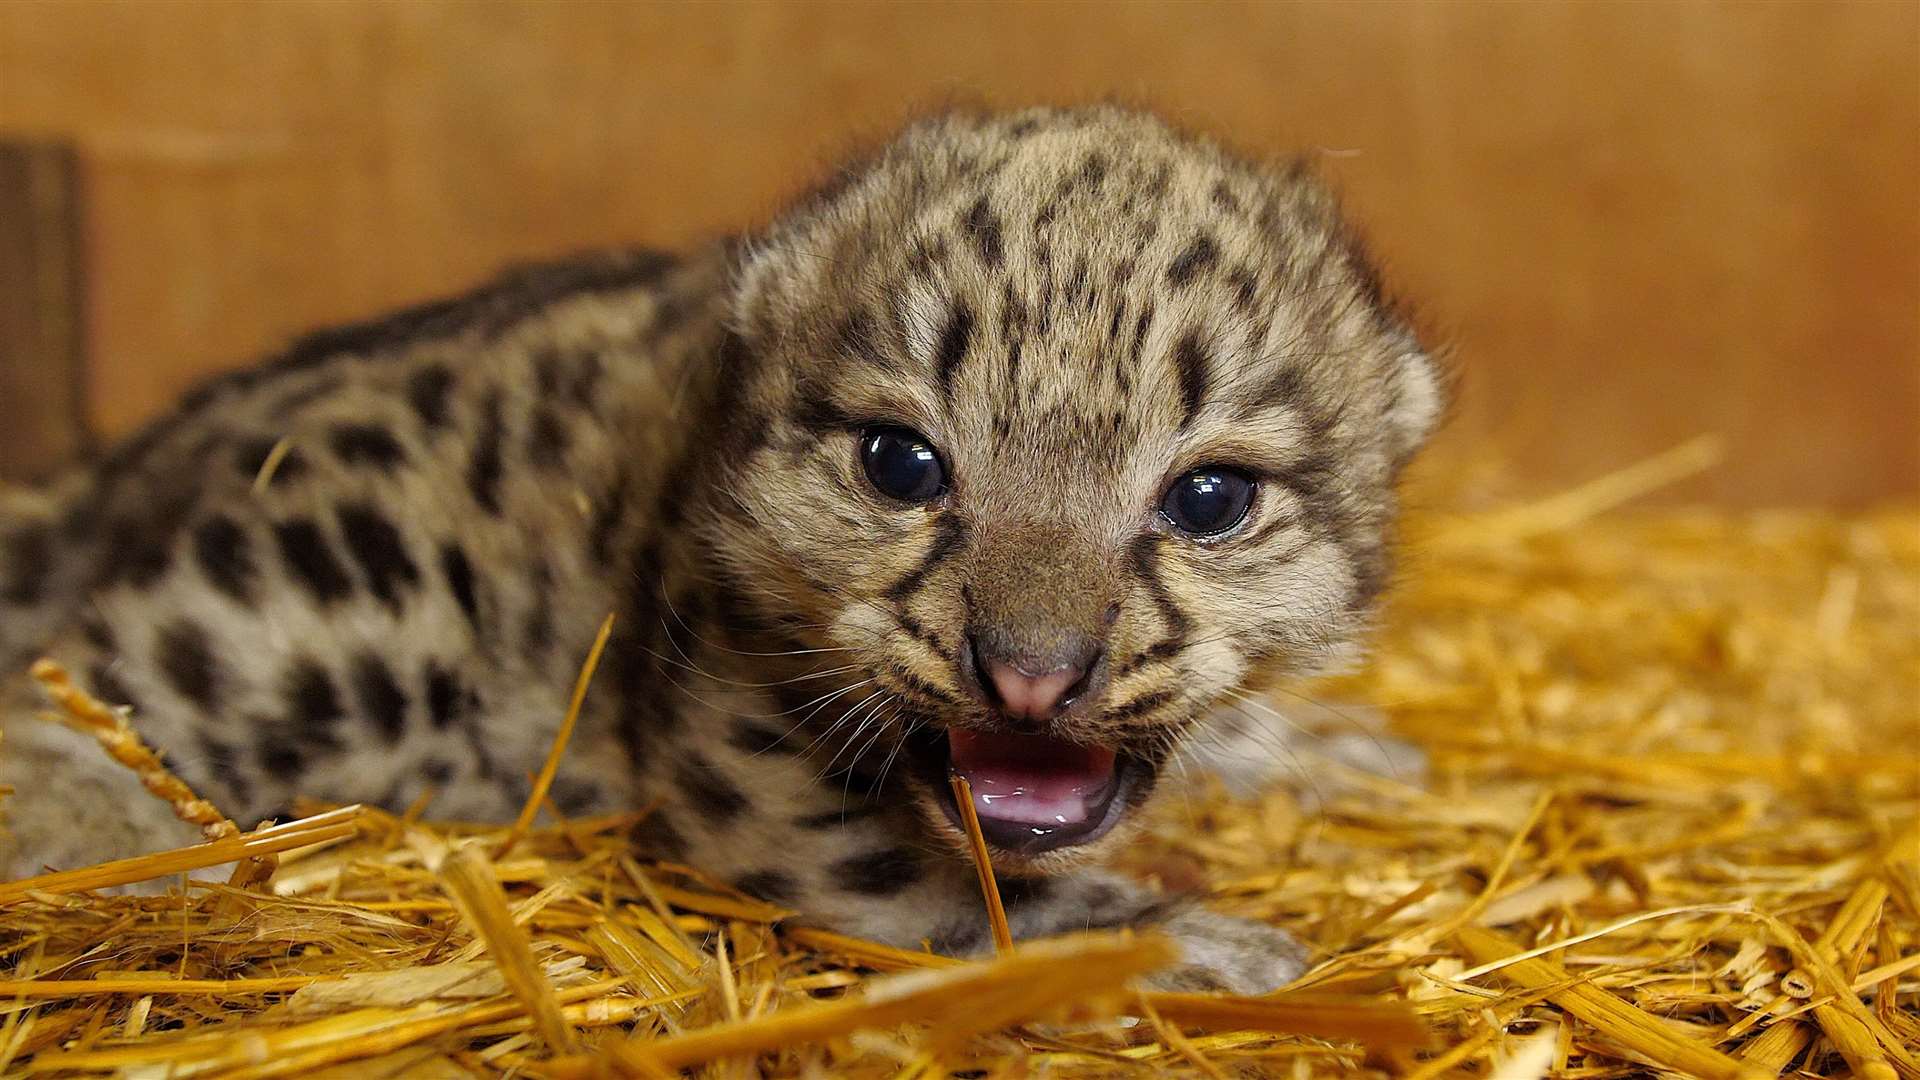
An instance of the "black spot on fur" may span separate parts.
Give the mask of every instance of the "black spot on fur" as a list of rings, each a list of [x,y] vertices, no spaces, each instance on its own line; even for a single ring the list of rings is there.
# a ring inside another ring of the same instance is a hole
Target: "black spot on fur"
[[[536,586],[534,602],[526,614],[523,625],[523,645],[525,653],[532,657],[542,657],[553,643],[554,631],[552,608],[548,598],[551,586]]]
[[[1131,350],[1131,363],[1137,367],[1141,361],[1148,332],[1155,316],[1155,308],[1150,300],[1144,306],[1136,320],[1133,334]]]
[[[605,565],[611,557],[616,533],[627,507],[627,494],[626,481],[623,476],[609,492],[596,503],[588,531],[588,555],[593,564],[599,566]]]
[[[1176,288],[1182,287],[1212,266],[1218,255],[1217,247],[1211,237],[1203,233],[1192,241],[1170,266],[1167,275],[1168,284]]]
[[[117,648],[116,638],[110,627],[95,612],[89,611],[81,616],[80,626],[84,639],[95,648],[103,652],[114,652]]]
[[[916,884],[924,876],[924,868],[918,856],[912,849],[903,846],[884,849],[849,857],[834,864],[830,877],[848,890],[862,895],[878,897],[894,895]]]
[[[437,758],[430,758],[420,763],[419,776],[428,783],[437,786],[444,786],[455,774],[455,767],[451,762]]]
[[[546,406],[536,407],[532,416],[528,433],[528,459],[537,467],[557,469],[563,466],[570,439],[568,432],[555,412]]]
[[[798,899],[798,884],[791,875],[778,870],[766,869],[746,874],[736,879],[735,884],[739,890],[751,896],[776,904],[790,905]]]
[[[361,655],[355,662],[352,678],[354,693],[362,713],[371,720],[389,742],[397,741],[404,730],[408,699],[385,662],[378,656],[369,652]]]
[[[699,754],[690,754],[675,766],[675,783],[692,807],[716,826],[724,826],[739,817],[750,806],[747,797],[724,773]]]
[[[253,801],[251,785],[239,768],[239,753],[232,745],[202,733],[196,739],[205,771],[211,775],[217,783],[226,787],[235,806],[245,806]]]
[[[7,537],[4,548],[0,550],[0,571],[7,575],[0,582],[0,601],[20,605],[36,603],[42,598],[53,567],[53,551],[50,528],[35,523]]]
[[[406,460],[406,454],[398,440],[385,428],[379,425],[362,423],[335,426],[330,435],[330,444],[334,452],[343,462],[356,465],[369,465],[389,472]]]
[[[464,714],[467,698],[454,674],[433,661],[428,661],[425,668],[426,697],[429,718],[434,728],[444,730],[454,725]]]
[[[155,663],[173,690],[205,711],[213,712],[219,704],[222,676],[212,652],[208,636],[202,626],[182,619],[161,629],[157,640]]]
[[[1209,383],[1209,354],[1198,329],[1187,332],[1180,340],[1174,352],[1174,359],[1179,378],[1183,409],[1181,423],[1183,429],[1191,425],[1203,403]]]
[[[642,849],[657,856],[672,859],[683,858],[689,848],[684,836],[664,810],[657,810],[634,828],[633,838]]]
[[[106,663],[95,663],[88,670],[88,681],[91,691],[99,698],[111,705],[133,707],[136,712],[140,711],[138,702],[124,683],[114,672],[111,665]]]
[[[1083,160],[1079,175],[1079,181],[1091,191],[1100,187],[1109,167],[1106,157],[1098,152],[1092,152]]]
[[[789,755],[799,753],[802,748],[787,743],[787,733],[781,726],[765,724],[745,718],[735,719],[728,737],[729,745],[743,753],[750,755],[772,754]]]
[[[896,370],[897,366],[874,339],[875,329],[872,317],[867,311],[859,311],[840,322],[836,335],[841,355],[859,360],[864,363],[889,371]]]
[[[1243,313],[1253,313],[1257,296],[1258,281],[1254,274],[1244,266],[1234,270],[1229,279],[1235,290],[1235,307]]]
[[[998,270],[1004,262],[1004,256],[1001,226],[998,219],[992,212],[987,196],[983,194],[972,205],[965,218],[964,224],[973,241],[983,263],[991,270]]]
[[[304,771],[306,766],[304,753],[297,747],[282,741],[268,741],[258,746],[256,753],[260,766],[273,777],[284,782],[296,780]]]
[[[310,519],[294,519],[275,526],[275,536],[282,558],[293,577],[323,605],[346,597],[351,591],[351,583],[320,529]]]
[[[956,301],[938,344],[936,357],[938,377],[943,393],[951,395],[954,378],[971,345],[975,317],[972,308],[963,301]]]
[[[391,607],[398,609],[400,589],[418,583],[420,575],[417,567],[407,551],[404,540],[397,527],[369,504],[344,504],[336,511],[343,537],[351,555],[364,571],[373,594]]]
[[[113,578],[143,589],[151,587],[165,575],[171,563],[170,529],[151,521],[122,519],[113,522],[106,529],[106,549],[114,553]]]
[[[406,387],[407,401],[429,431],[437,429],[448,423],[450,395],[454,380],[451,372],[443,365],[433,364],[415,371],[408,379]]]
[[[288,724],[299,737],[323,741],[331,739],[331,730],[345,716],[334,684],[326,669],[310,659],[296,661],[285,677],[283,689]]]
[[[248,537],[239,525],[227,516],[217,515],[201,523],[195,531],[193,538],[195,556],[203,574],[216,589],[243,605],[252,605],[251,586],[257,571]]]
[[[550,399],[558,395],[561,383],[560,372],[561,357],[553,348],[542,348],[533,357],[534,384],[538,396],[544,399]]]
[[[797,388],[792,415],[795,423],[803,429],[816,435],[821,435],[848,428],[853,425],[853,418],[834,401],[832,388],[820,379],[804,379]]]
[[[474,574],[471,564],[463,549],[456,543],[449,542],[441,548],[441,568],[449,589],[470,624],[476,632],[480,630],[480,624]]]
[[[503,399],[499,391],[493,391],[483,404],[481,429],[473,450],[467,474],[468,487],[477,503],[489,513],[498,516],[502,511],[498,491],[503,469],[502,444],[504,437]]]
[[[578,357],[574,371],[565,392],[568,399],[575,405],[583,409],[592,408],[598,384],[604,373],[603,361],[597,352],[585,352]]]

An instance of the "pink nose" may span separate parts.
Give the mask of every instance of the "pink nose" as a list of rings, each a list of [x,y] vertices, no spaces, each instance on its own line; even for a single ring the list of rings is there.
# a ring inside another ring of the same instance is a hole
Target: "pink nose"
[[[1011,718],[1048,719],[1061,709],[1066,696],[1085,676],[1086,668],[1070,666],[1041,674],[1031,674],[1010,663],[990,659],[983,661],[987,676],[1005,714]]]

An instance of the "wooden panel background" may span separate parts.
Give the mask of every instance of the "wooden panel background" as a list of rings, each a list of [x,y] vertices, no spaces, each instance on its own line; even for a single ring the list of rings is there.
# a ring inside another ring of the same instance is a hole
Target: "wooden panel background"
[[[1314,148],[1464,376],[1461,404],[1429,473],[1466,492],[1550,490],[1709,431],[1726,437],[1727,462],[1674,497],[1847,505],[1920,492],[1920,7],[1912,3],[1635,4],[769,3],[667,5],[339,3],[0,4],[0,132],[75,139],[85,161],[90,418],[103,433],[122,433],[203,373],[243,361],[312,323],[362,315],[469,283],[504,261],[608,243],[676,244],[763,216],[849,142],[884,131],[910,109],[961,96],[1012,104],[1118,95],[1159,105],[1258,153]]]

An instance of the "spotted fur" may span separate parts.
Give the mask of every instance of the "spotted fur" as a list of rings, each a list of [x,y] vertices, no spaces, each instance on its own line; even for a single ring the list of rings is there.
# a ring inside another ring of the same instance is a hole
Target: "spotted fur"
[[[1096,108],[939,117],[920,123],[755,234],[684,257],[618,253],[523,271],[465,297],[309,337],[269,363],[221,378],[57,489],[0,508],[0,659],[11,669],[47,649],[133,717],[190,782],[246,820],[279,813],[297,793],[402,806],[434,788],[439,815],[501,819],[519,808],[595,626],[611,610],[619,627],[568,757],[558,803],[575,813],[657,804],[647,841],[817,921],[888,942],[982,948],[980,903],[932,780],[905,766],[918,734],[996,723],[965,682],[966,635],[989,632],[1041,651],[1069,638],[1104,643],[1099,700],[1054,720],[1053,734],[1163,763],[1238,686],[1315,670],[1356,640],[1385,578],[1395,476],[1439,411],[1437,379],[1325,192],[1300,170],[1258,167],[1135,111]],[[1033,856],[1000,852],[1010,918],[1023,936],[1091,925],[1162,924],[1188,947],[1177,982],[1264,990],[1297,971],[1300,951],[1278,931],[1180,906],[1086,865],[1123,841],[1124,826],[1098,842]],[[16,720],[33,704],[17,690],[0,753],[25,794],[10,801],[13,870],[76,864],[179,839],[164,814],[58,729]],[[1155,512],[1170,477],[1206,463],[1234,463],[1261,480],[1249,519],[1229,536],[1203,543],[1175,534]],[[855,442],[873,423],[905,424],[933,439],[951,467],[951,490],[923,507],[881,498],[861,475]]]

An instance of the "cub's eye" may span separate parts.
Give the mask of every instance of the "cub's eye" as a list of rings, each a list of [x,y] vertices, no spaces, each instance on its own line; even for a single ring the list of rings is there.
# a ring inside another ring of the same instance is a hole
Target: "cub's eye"
[[[1228,532],[1245,518],[1254,494],[1255,482],[1245,473],[1231,468],[1207,466],[1192,471],[1176,480],[1164,496],[1159,512],[1180,532],[1196,537],[1213,537]]]
[[[926,437],[910,429],[889,426],[869,428],[861,435],[860,456],[867,476],[876,489],[889,497],[907,502],[921,503],[929,501],[944,493],[947,487],[944,467],[937,452]]]

